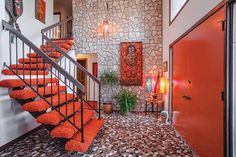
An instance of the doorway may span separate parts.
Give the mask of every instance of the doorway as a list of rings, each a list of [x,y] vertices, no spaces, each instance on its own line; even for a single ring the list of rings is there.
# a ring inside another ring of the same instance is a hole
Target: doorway
[[[77,70],[77,78],[80,83],[84,86],[83,95],[83,97],[86,97],[87,85],[87,79],[85,74],[82,70],[78,69]],[[86,69],[87,69],[87,59],[77,59],[77,61],[80,65]]]
[[[225,34],[224,29],[225,11],[225,7],[221,7],[221,8],[213,12],[198,23],[198,24],[182,37],[171,45],[172,59],[172,120],[173,124],[176,129],[198,155],[202,157],[224,157],[224,87],[225,78],[224,67],[224,58]]]

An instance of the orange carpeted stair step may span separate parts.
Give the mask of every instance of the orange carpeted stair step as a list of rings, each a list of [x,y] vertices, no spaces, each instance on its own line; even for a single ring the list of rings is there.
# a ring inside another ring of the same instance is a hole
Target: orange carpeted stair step
[[[12,70],[6,69],[3,69],[2,72],[2,74],[7,75],[15,75],[16,72],[18,75],[47,75],[50,73],[48,71],[44,70],[13,70],[15,72],[10,71]]]
[[[69,39],[68,40],[64,40],[63,39],[59,40],[54,40],[52,41],[56,44],[66,43],[70,45],[73,45],[74,43],[74,41]]]
[[[56,51],[56,48],[50,47],[47,48],[45,47],[42,48],[42,46],[40,49],[45,52],[51,52]],[[65,52],[69,51],[63,47],[59,46],[59,48],[60,48]]]
[[[43,69],[52,67],[48,64],[45,64],[40,63],[36,64],[13,64],[9,66],[13,69],[18,69],[22,70],[25,69],[27,70],[32,69],[30,70],[39,69]]]
[[[90,100],[86,101],[88,103],[91,107],[90,107],[87,109],[92,109],[91,106],[92,107],[95,109],[98,109],[98,102],[96,101],[88,101]]]
[[[61,115],[55,110],[52,111],[39,116],[36,120],[38,123],[48,125],[56,125],[63,120],[64,120],[64,117]],[[68,117],[72,115],[72,113],[73,115],[75,110],[75,112],[80,110],[80,103],[78,102],[72,103],[74,102],[70,103],[67,106],[65,105],[61,107],[60,107],[60,111],[65,117],[66,115],[66,109],[67,109],[67,115]],[[58,111],[59,109],[59,108],[57,109]]]
[[[77,133],[78,130],[71,124],[67,121],[65,122],[64,122],[52,130],[50,134],[52,138],[64,138],[68,139],[72,138],[72,136],[76,133]],[[74,124],[79,128],[81,128],[81,112],[77,114],[76,113],[75,117],[71,117],[70,120],[72,123],[76,123]],[[83,124],[85,124],[91,120],[94,116],[94,111],[92,111],[86,110],[88,111],[84,111],[84,117],[83,115],[84,120]]]
[[[97,134],[102,127],[104,123],[104,121],[103,119],[99,120],[98,119],[94,119],[88,123],[84,126],[84,143],[81,142],[81,134],[82,133],[78,132],[66,143],[65,148],[66,150],[71,151],[85,152],[87,151],[89,147],[92,143]]]
[[[50,52],[49,51],[48,56],[54,58],[59,58],[60,57],[60,53],[58,52]],[[37,56],[37,54],[35,53],[30,53],[32,54],[28,54],[26,55],[30,58],[31,57],[32,58],[36,58]],[[39,56],[38,55],[38,57],[39,57]]]
[[[67,49],[67,50],[72,48],[72,46],[66,43],[64,43],[59,46],[66,49]]]
[[[68,101],[74,100],[72,99],[77,97],[73,97],[73,94],[67,94],[67,97],[66,96],[66,94],[59,94],[61,95],[57,95],[50,97],[46,98],[46,100],[41,99],[31,102],[27,103],[23,105],[22,109],[29,112],[38,112],[45,111],[51,107],[47,102],[45,102],[47,101],[54,106],[54,107],[62,104],[66,102],[66,98],[67,100]],[[52,104],[51,102],[52,100]]]
[[[32,63],[30,64],[38,63],[42,63],[42,59],[40,58],[21,58],[17,61],[19,61],[19,63],[24,64],[25,63],[29,63],[27,64]]]
[[[32,98],[38,97],[37,93],[36,93],[31,89],[25,89],[23,90],[16,90],[9,93],[10,97],[15,99],[26,100]],[[56,94],[56,93],[65,91],[66,89],[66,87],[64,86],[52,86],[52,89],[51,86],[47,86],[46,88],[45,86],[45,94],[44,91],[44,87],[42,87],[38,88],[38,93],[43,96],[44,95]],[[37,90],[36,88],[35,90]]]
[[[27,85],[21,80],[19,79],[8,79],[0,81],[0,87],[11,88],[22,87]],[[52,83],[56,83],[57,85],[58,81],[56,78],[45,78],[45,80],[42,78],[37,79],[39,80],[35,79],[25,79],[26,82],[30,84],[30,82],[32,86],[38,85],[42,85]]]

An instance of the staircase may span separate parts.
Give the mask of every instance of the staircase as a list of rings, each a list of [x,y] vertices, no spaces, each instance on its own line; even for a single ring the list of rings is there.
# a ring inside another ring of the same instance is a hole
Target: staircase
[[[101,85],[99,81],[85,69],[76,62],[68,53],[73,45],[73,40],[67,36],[69,34],[65,25],[72,21],[72,17],[42,30],[42,44],[39,48],[32,43],[19,32],[6,22],[2,22],[4,28],[9,34],[9,39],[13,37],[14,43],[9,40],[9,61],[4,62],[5,67],[2,71],[2,74],[7,75],[13,75],[17,77],[17,79],[8,79],[0,81],[0,87],[8,88],[10,89],[9,96],[14,99],[22,105],[22,109],[28,112],[35,118],[38,123],[43,125],[46,129],[50,131],[50,137],[65,141],[65,150],[72,151],[86,152],[99,131],[102,127],[105,120],[101,118],[100,105],[100,93]],[[77,70],[82,71],[87,79],[88,82],[86,88],[77,80]],[[60,34],[55,30],[60,28]]]

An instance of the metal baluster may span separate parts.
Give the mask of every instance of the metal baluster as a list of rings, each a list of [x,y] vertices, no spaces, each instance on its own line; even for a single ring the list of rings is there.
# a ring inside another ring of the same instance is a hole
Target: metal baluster
[[[12,48],[11,41],[11,33],[9,33],[9,51],[10,55],[9,53],[10,57],[10,66],[12,63],[12,50],[11,46]]]
[[[76,75],[76,70],[77,72],[76,68],[77,68],[75,64],[74,67],[74,79],[75,77],[78,81],[78,79]]]
[[[53,84],[51,83],[51,96],[50,94],[51,98],[51,105],[53,109]],[[52,83],[52,78],[53,71],[52,73],[52,68],[51,66],[50,73],[50,78]],[[59,88],[59,84],[58,87],[56,88]]]
[[[94,86],[93,90],[94,88],[93,93],[94,91],[93,96],[93,104],[96,111],[95,103],[96,97],[95,99],[96,89],[95,91],[96,85],[94,80]]]
[[[69,73],[71,76],[71,62],[69,60]],[[69,86],[71,87],[71,82],[69,82]]]
[[[84,126],[83,123],[84,125],[83,120],[84,113],[83,110],[83,92],[84,91],[80,90],[80,104],[81,118],[81,142],[84,143]]]
[[[98,84],[99,88],[99,94],[98,98],[99,112],[99,121],[101,118],[101,86],[102,85]]]
[[[49,30],[49,39],[51,39],[51,30]]]
[[[66,117],[68,117],[68,105],[67,92],[67,88],[66,88],[65,92],[66,106]],[[67,87],[67,81],[66,77],[64,77],[65,79],[65,86]]]
[[[58,87],[58,106],[61,105],[60,100],[60,92]],[[60,76],[59,71],[57,71],[58,75],[58,86],[60,85],[59,74]],[[58,107],[59,113],[60,111],[60,107]]]
[[[38,57],[39,57],[37,52],[36,57],[36,83],[37,93],[39,93],[39,91],[37,90],[39,90],[38,77],[39,74],[38,71],[39,70],[38,63],[39,65],[38,61]]]
[[[44,72],[43,70],[43,77],[44,91],[44,96],[46,92],[46,88],[45,90],[46,86],[45,76],[45,72],[47,68],[45,66],[45,62],[43,58],[42,60]],[[51,83],[52,83],[52,82],[51,81]]]
[[[18,71],[18,38],[16,36],[16,73],[19,74]]]
[[[30,86],[32,86],[32,59],[31,54],[32,56],[31,49],[29,46],[29,51],[30,59],[29,57],[30,65],[30,69],[29,67],[30,71]]]
[[[87,95],[88,93],[87,100],[89,99],[90,101],[90,77],[88,78],[89,82],[88,80],[88,86],[87,84],[88,88],[88,92]],[[87,75],[87,77],[88,77],[88,76]]]
[[[22,42],[22,46],[23,56],[23,80],[25,80],[25,66],[24,62],[25,58],[25,53],[24,42]]]
[[[73,113],[75,113],[75,86],[73,84]],[[75,124],[75,116],[73,116],[73,121]]]

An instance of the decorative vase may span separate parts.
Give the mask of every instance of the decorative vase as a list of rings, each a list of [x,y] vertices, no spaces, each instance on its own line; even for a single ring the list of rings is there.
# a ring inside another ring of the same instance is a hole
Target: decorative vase
[[[163,124],[167,124],[168,122],[168,117],[169,119],[168,112],[164,111],[162,111],[160,115],[160,119]]]
[[[112,112],[112,104],[110,103],[103,103],[103,112],[106,114],[108,114]]]

